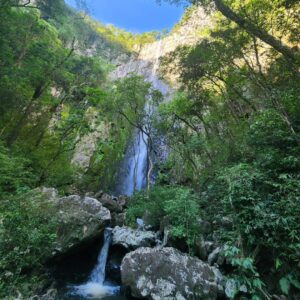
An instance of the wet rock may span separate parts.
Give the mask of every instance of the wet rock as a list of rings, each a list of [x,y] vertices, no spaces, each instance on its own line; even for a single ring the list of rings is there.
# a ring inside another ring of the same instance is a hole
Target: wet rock
[[[122,261],[125,256],[128,252],[128,250],[121,246],[115,245],[117,246],[112,246],[110,249],[110,254],[107,262],[106,269],[106,276],[108,280],[115,283],[119,285],[121,285],[121,272],[120,270]]]
[[[150,247],[156,245],[157,241],[157,235],[154,231],[135,230],[131,228],[125,226],[121,227],[118,226],[113,229],[113,235],[112,244],[115,245],[120,245],[126,248],[127,249],[136,249],[140,247]]]
[[[132,295],[135,297],[158,300],[159,299],[176,299],[180,300],[189,299],[217,299],[218,295],[223,293],[223,289],[221,284],[223,279],[221,273],[215,268],[210,266],[197,258],[188,256],[187,254],[182,253],[174,248],[140,248],[135,251],[128,253],[123,260],[121,268],[122,280],[123,285],[130,287]]]

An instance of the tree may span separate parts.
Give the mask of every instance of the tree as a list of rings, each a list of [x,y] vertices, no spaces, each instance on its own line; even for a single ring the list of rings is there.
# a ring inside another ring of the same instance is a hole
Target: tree
[[[264,42],[283,55],[285,58],[296,66],[299,66],[299,51],[295,48],[289,46],[276,37],[272,35],[262,27],[256,25],[255,20],[251,20],[247,15],[247,13],[244,15],[241,14],[241,10],[243,12],[244,6],[240,7],[240,11],[236,12],[230,7],[230,3],[235,2],[230,0],[228,5],[225,0],[213,0],[209,1],[205,0],[190,0],[189,2],[193,4],[202,4],[207,6],[213,3],[217,9],[219,11],[227,18],[237,24],[241,28],[245,30],[250,34],[258,38]],[[175,3],[182,2],[181,0],[169,0],[169,2]]]
[[[155,155],[153,146],[154,142],[155,130],[154,126],[155,120],[155,111],[162,99],[162,95],[159,91],[154,89],[150,83],[146,81],[142,76],[132,74],[122,79],[116,81],[111,91],[113,100],[109,103],[105,103],[105,110],[110,111],[114,111],[125,119],[129,124],[143,133],[142,135],[147,137],[148,157],[148,169],[147,176],[148,190],[150,187],[150,181],[153,170],[153,165],[152,156]]]

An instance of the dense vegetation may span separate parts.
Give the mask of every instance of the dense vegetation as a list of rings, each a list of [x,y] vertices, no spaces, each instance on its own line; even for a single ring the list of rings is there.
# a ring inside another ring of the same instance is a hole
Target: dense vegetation
[[[89,19],[88,23],[91,24],[91,27],[102,36],[103,36],[113,43],[116,42],[121,45],[126,49],[130,51],[135,51],[139,49],[137,48],[146,44],[153,42],[160,38],[160,32],[155,31],[138,34],[134,34],[125,30],[118,28],[111,24],[105,25],[94,21]]]
[[[130,140],[133,126],[143,130],[150,138],[151,147],[155,145],[155,136],[163,136],[169,150],[168,160],[157,167],[157,186],[135,195],[130,202],[127,217],[128,224],[134,224],[136,217],[146,217],[154,227],[166,225],[170,233],[171,244],[197,255],[197,243],[200,237],[224,246],[226,265],[222,271],[235,283],[235,298],[271,299],[273,295],[284,295],[290,299],[298,299],[300,294],[300,133],[299,38],[300,34],[299,1],[271,1],[239,0],[189,1],[204,6],[214,21],[214,27],[198,34],[203,36],[197,45],[180,47],[162,60],[163,73],[179,75],[181,87],[171,101],[161,104],[162,95],[141,77],[134,74],[112,83],[108,79],[108,73],[113,68],[110,62],[134,49],[135,44],[143,45],[158,38],[156,33],[135,35],[116,28],[98,23],[66,7],[63,0],[48,1],[44,0],[35,1],[38,9],[21,1],[0,0],[0,254],[0,298],[17,296],[17,291],[29,297],[40,283],[43,260],[56,236],[55,225],[51,204],[41,205],[39,186],[54,186],[62,194],[111,189],[118,165]],[[71,163],[81,139],[94,133],[99,127],[103,131],[87,168]],[[151,109],[151,114],[144,110],[146,100],[158,109]],[[210,224],[213,230],[208,233],[203,229],[203,224]],[[186,14],[182,22],[191,17],[192,7]],[[159,153],[151,148],[153,156]]]
[[[24,298],[35,292],[35,287],[43,284],[40,272],[56,236],[55,217],[52,212],[51,203],[45,203],[39,199],[43,197],[36,187],[49,186],[57,188],[62,195],[73,192],[82,193],[100,189],[107,190],[112,187],[118,165],[131,138],[132,125],[126,120],[125,116],[135,124],[141,117],[130,109],[130,103],[121,100],[127,98],[138,105],[139,112],[143,111],[146,98],[152,93],[151,86],[140,77],[133,75],[119,82],[112,83],[106,78],[112,66],[108,59],[112,60],[120,55],[128,53],[127,45],[124,45],[124,37],[115,37],[116,33],[106,27],[76,13],[66,6],[63,1],[37,1],[34,5],[26,2],[0,0],[0,7],[0,147],[0,270],[0,298],[17,296],[19,290]],[[87,168],[71,162],[83,138],[93,134],[99,127],[99,131],[94,153]],[[126,42],[136,38],[130,34],[126,38]],[[86,55],[89,49],[94,49],[92,53]]]
[[[213,28],[202,33],[202,38],[196,46],[181,47],[163,59],[164,74],[180,74],[181,88],[171,101],[160,106],[158,127],[170,148],[168,162],[161,167],[158,179],[161,185],[148,194],[136,196],[129,210],[129,221],[148,212],[155,221],[168,217],[173,237],[185,238],[187,245],[191,245],[191,230],[196,208],[198,219],[213,224],[213,236],[203,234],[204,238],[215,241],[224,246],[224,254],[232,267],[225,270],[236,286],[236,298],[240,287],[246,287],[247,292],[255,299],[270,299],[273,294],[284,294],[293,300],[299,297],[300,279],[300,227],[299,168],[300,140],[299,105],[300,98],[299,81],[300,54],[299,49],[299,3],[294,1],[192,1],[202,3],[214,17],[215,24]],[[215,4],[220,13],[213,13],[211,2]],[[186,187],[194,190],[194,195],[189,195]],[[199,235],[201,225],[193,231]],[[192,8],[185,17],[190,17]],[[281,46],[276,42],[282,39]]]

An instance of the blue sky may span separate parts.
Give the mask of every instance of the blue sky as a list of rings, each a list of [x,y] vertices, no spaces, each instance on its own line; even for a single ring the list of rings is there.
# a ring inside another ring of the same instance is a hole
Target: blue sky
[[[140,32],[144,32],[154,30],[171,29],[176,22],[178,22],[182,15],[184,8],[166,3],[162,3],[160,6],[155,0],[88,0],[88,1],[92,16],[96,19],[104,23],[110,23],[127,30],[135,33]],[[67,3],[74,5],[75,0],[66,0]]]

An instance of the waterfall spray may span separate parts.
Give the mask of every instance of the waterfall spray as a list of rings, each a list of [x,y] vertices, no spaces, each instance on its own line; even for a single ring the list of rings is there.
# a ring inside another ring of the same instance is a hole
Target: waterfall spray
[[[71,286],[72,292],[70,293],[88,298],[96,299],[100,299],[106,296],[116,294],[119,290],[119,288],[108,286],[104,284],[105,280],[105,271],[109,249],[111,243],[112,235],[112,228],[106,228],[104,232],[104,242],[98,257],[97,263],[91,274],[88,282],[84,284],[77,286]]]

